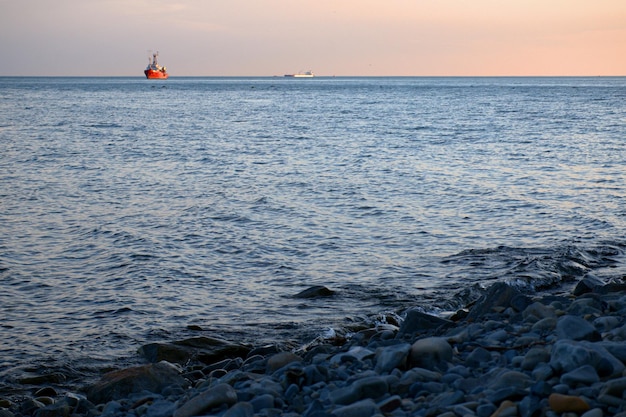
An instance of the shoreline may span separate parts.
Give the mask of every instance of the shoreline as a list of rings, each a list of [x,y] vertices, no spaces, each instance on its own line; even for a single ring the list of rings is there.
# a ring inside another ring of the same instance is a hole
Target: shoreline
[[[141,347],[140,353],[147,363],[109,372],[96,381],[71,392],[62,390],[63,375],[48,374],[23,381],[25,394],[0,396],[0,416],[113,416],[182,417],[198,415],[233,416],[336,416],[341,417],[387,415],[396,416],[579,416],[592,417],[608,415],[626,416],[626,321],[626,284],[605,282],[587,275],[568,294],[527,296],[505,283],[496,283],[474,304],[448,318],[432,316],[415,309],[408,310],[402,323],[388,323],[357,331],[348,338],[338,335],[290,350],[281,345],[251,346],[203,336],[165,343],[151,343]]]

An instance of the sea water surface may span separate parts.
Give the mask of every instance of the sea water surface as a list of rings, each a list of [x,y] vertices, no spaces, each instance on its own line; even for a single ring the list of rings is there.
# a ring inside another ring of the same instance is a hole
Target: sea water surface
[[[438,315],[463,307],[494,281],[512,282],[528,293],[563,290],[587,274],[620,281],[626,274],[626,78],[266,78],[179,78],[157,81],[134,78],[0,78],[0,377],[5,385],[25,373],[62,367],[80,370],[114,363],[116,358],[133,357],[141,344],[187,337],[198,328],[205,335],[258,344],[282,340],[305,341],[352,322],[417,306]],[[315,284],[337,291],[332,298],[298,299],[291,296]]]

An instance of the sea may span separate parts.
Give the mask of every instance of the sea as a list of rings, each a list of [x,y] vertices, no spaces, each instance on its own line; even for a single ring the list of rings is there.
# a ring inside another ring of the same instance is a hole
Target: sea
[[[318,77],[305,79],[277,77],[172,77],[167,80],[149,80],[139,77],[0,77],[0,390],[24,376],[59,371],[79,379],[136,359],[139,346],[201,335],[256,345],[279,343],[294,346],[338,334],[348,337],[354,327],[388,322],[412,307],[442,317],[467,306],[495,282],[508,282],[529,295],[568,292],[584,276],[620,282],[626,278],[626,77]],[[312,286],[324,286],[335,293],[328,297],[301,298],[293,296]]]

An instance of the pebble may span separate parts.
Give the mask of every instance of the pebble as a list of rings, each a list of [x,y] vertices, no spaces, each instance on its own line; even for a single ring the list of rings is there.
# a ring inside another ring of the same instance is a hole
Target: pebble
[[[626,416],[626,328],[622,318],[626,313],[626,286],[603,284],[591,278],[577,287],[578,294],[530,298],[503,284],[494,285],[466,314],[456,314],[455,321],[428,315],[416,309],[408,310],[403,321],[392,328],[363,330],[339,342],[328,343],[321,340],[291,351],[266,346],[254,348],[218,339],[200,338],[148,346],[142,351],[146,358],[171,360],[122,369],[105,374],[98,382],[70,392],[63,389],[66,379],[62,374],[29,375],[19,380],[28,394],[0,395],[0,417],[66,417],[189,417],[200,415],[227,417],[297,417],[371,417],[385,415],[392,417],[468,416],[481,417],[580,416],[585,417]],[[322,287],[304,295],[327,296]],[[200,355],[189,356],[192,350]]]

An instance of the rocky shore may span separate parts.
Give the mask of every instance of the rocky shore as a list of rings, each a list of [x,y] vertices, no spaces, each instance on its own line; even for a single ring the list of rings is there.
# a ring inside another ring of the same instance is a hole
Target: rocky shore
[[[357,329],[348,337],[334,337],[291,350],[284,350],[277,346],[252,347],[204,336],[167,343],[153,343],[140,348],[147,364],[105,373],[98,382],[75,392],[63,392],[49,375],[23,382],[32,389],[29,396],[0,398],[0,417],[123,416],[168,417],[214,416],[233,417],[259,416],[354,417],[384,416],[503,417],[561,416],[570,417],[626,416],[626,284],[606,283],[590,276],[578,283],[572,291],[562,294],[530,297],[503,283],[495,284],[474,304],[448,318],[434,317],[416,309],[407,311],[400,322],[382,323],[373,328]]]

